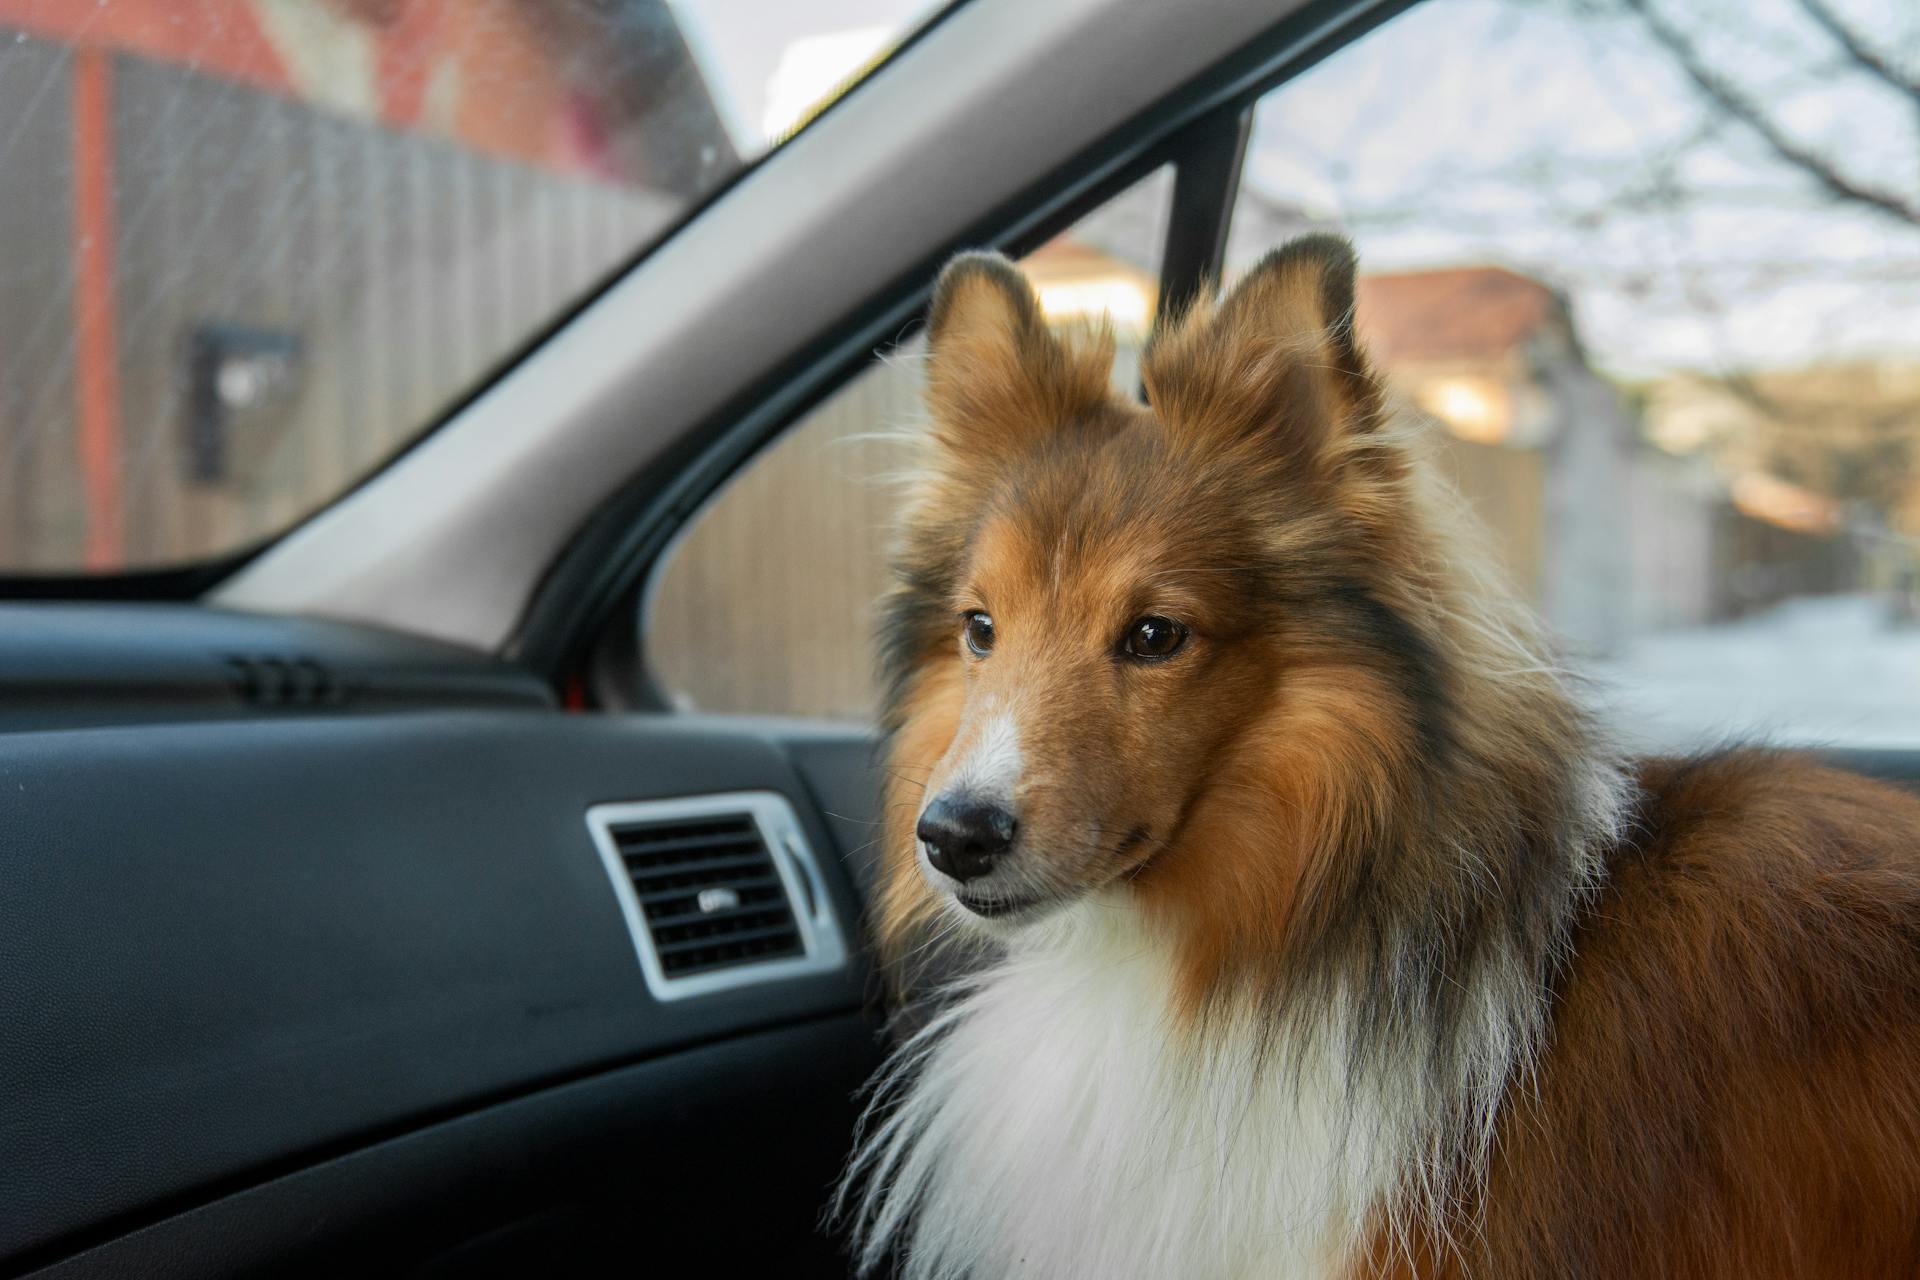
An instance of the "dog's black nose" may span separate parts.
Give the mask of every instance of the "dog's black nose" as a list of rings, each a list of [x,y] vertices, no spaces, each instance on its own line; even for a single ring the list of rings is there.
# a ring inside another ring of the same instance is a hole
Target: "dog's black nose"
[[[937,796],[922,814],[916,828],[919,839],[926,845],[930,863],[938,870],[958,880],[967,881],[988,873],[1011,846],[1018,828],[1014,815],[997,806]]]

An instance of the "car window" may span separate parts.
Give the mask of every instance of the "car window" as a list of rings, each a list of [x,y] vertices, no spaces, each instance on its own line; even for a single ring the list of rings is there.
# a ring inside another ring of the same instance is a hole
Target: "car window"
[[[1335,227],[1356,240],[1363,267],[1357,321],[1398,401],[1435,422],[1443,461],[1482,516],[1504,566],[1596,680],[1621,732],[1650,743],[1757,732],[1788,741],[1894,745],[1920,744],[1920,112],[1920,7],[1882,3],[1709,3],[1704,0],[1428,0],[1260,101],[1231,228],[1230,269],[1306,228]]]
[[[1618,732],[1644,746],[1757,733],[1788,742],[1913,746],[1920,738],[1920,122],[1912,107],[1920,13],[1909,6],[1774,4],[1729,7],[1695,0],[1426,0],[1269,94],[1257,104],[1226,256],[1230,275],[1297,233],[1330,227],[1354,238],[1363,263],[1358,322],[1399,408],[1428,427],[1437,461],[1478,512],[1495,558],[1561,637],[1568,664],[1589,677]],[[911,351],[860,377],[749,468],[694,523],[657,578],[647,634],[655,674],[684,703],[712,709],[858,716],[872,707],[868,609],[883,582],[888,470],[904,464],[918,411]],[[1142,268],[1158,240],[1076,234],[1048,249],[1066,263],[1087,248]],[[1091,305],[1103,287],[1066,283],[1055,294]]]
[[[605,278],[879,60],[934,8],[936,0],[839,0],[829,7],[756,0],[299,0],[210,5],[201,0],[0,4],[0,214],[8,255],[0,271],[0,574],[104,572],[179,564],[232,551],[282,530],[365,476]]]
[[[645,651],[655,679],[681,706],[706,710],[865,718],[877,705],[872,650],[873,604],[887,582],[887,541],[904,474],[917,458],[916,434],[925,425],[920,401],[922,344],[917,338],[881,356],[744,468],[698,513],[662,563],[644,607]],[[1022,260],[1049,317],[1065,324],[1106,316],[1116,335],[1115,382],[1137,393],[1139,355],[1153,317],[1172,183],[1164,169],[1140,181]]]

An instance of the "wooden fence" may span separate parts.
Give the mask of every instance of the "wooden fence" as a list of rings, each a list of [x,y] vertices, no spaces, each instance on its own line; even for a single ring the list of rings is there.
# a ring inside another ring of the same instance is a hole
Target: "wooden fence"
[[[7,242],[0,268],[0,567],[54,571],[163,564],[238,547],[277,531],[372,469],[666,223],[678,202],[661,195],[538,168],[128,53],[79,53],[0,30],[0,220]],[[195,465],[190,376],[195,337],[213,330],[279,335],[298,345],[298,389],[284,405],[237,424],[216,476]],[[108,266],[112,455],[92,463],[106,469],[108,493],[90,492],[78,406],[76,290],[90,264]],[[105,255],[73,204],[88,128],[73,117],[75,62],[89,55],[107,60],[108,117],[92,135],[109,149]],[[103,517],[117,525],[115,544],[88,556]]]
[[[886,584],[888,535],[903,490],[898,480],[919,456],[914,438],[924,425],[917,358],[908,354],[873,366],[831,398],[734,478],[690,525],[656,581],[647,621],[647,650],[658,680],[692,705],[707,709],[850,717],[870,714],[876,699],[872,659],[873,603]]]

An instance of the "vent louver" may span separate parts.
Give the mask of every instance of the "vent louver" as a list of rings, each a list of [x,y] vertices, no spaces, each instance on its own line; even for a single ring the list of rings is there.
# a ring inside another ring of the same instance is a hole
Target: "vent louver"
[[[671,978],[744,960],[795,955],[802,953],[796,918],[765,840],[750,815],[699,821],[614,826],[611,833],[633,882],[663,972]]]
[[[789,804],[772,793],[743,793],[731,796],[599,806],[588,813],[589,824],[625,911],[644,973],[657,998],[673,998],[840,965],[845,953],[809,852]]]
[[[329,668],[309,657],[294,655],[229,655],[225,661],[229,687],[241,701],[256,708],[297,710],[341,706],[348,700],[348,691]]]

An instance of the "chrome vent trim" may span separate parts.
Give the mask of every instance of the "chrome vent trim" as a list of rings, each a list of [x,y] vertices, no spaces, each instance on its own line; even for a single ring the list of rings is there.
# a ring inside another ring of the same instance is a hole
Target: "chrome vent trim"
[[[666,1001],[838,969],[846,963],[846,945],[813,854],[790,802],[778,793],[757,791],[593,806],[586,813],[587,824],[618,899],[647,985],[656,999]],[[715,945],[700,928],[711,922],[742,926],[718,941],[745,950],[739,958],[712,960],[699,954]],[[705,850],[715,855],[683,863],[676,859]],[[746,847],[756,836],[765,853]],[[684,964],[695,965],[689,973],[671,971]],[[755,959],[753,949],[773,952]]]

